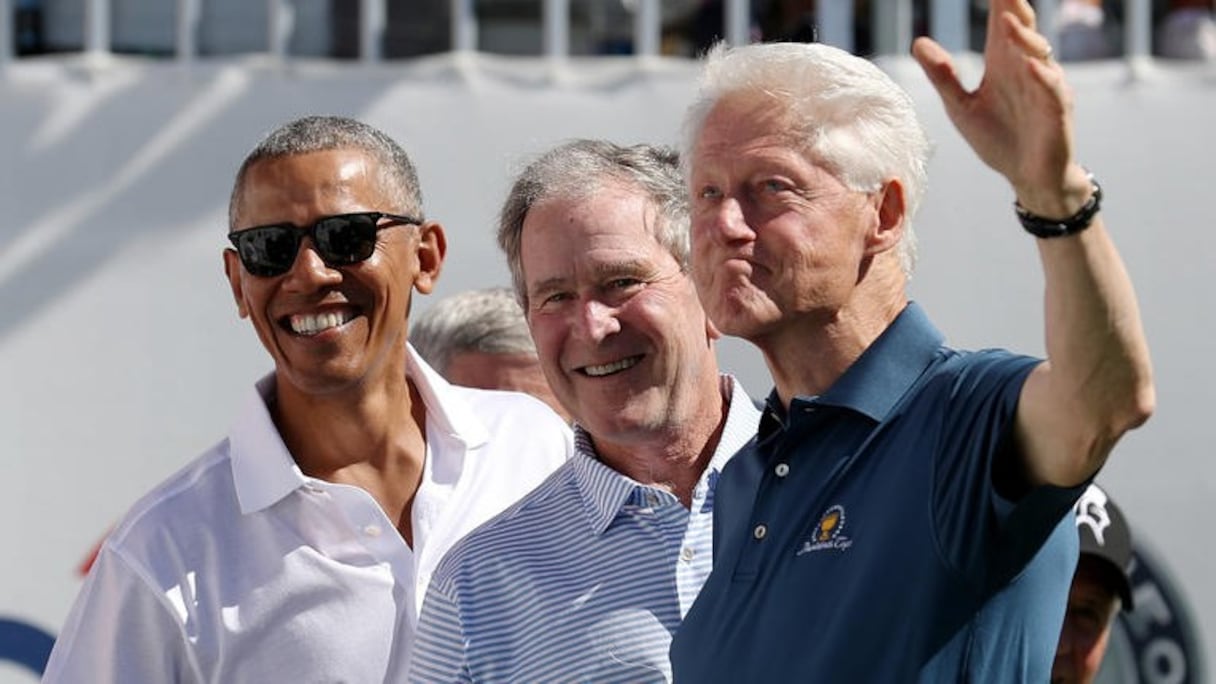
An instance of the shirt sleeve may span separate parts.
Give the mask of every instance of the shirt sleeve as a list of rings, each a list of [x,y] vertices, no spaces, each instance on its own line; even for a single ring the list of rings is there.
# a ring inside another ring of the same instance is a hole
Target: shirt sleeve
[[[466,658],[466,643],[462,622],[456,601],[447,593],[438,588],[438,582],[433,581],[426,594],[416,635],[409,679],[411,683],[424,684],[473,681]]]
[[[1022,386],[1039,360],[1006,352],[992,351],[962,355],[945,391],[939,444],[934,464],[932,507],[941,552],[958,571],[975,580],[978,589],[987,589],[1004,584],[1032,559],[1069,509],[1081,489],[1040,486],[1012,500],[1002,497],[995,485],[993,466],[997,458],[1017,458],[1011,433]]]
[[[188,645],[182,626],[165,597],[148,584],[107,544],[102,548],[82,588],[53,649],[43,677],[43,683],[143,684],[166,683],[192,684],[203,681]]]

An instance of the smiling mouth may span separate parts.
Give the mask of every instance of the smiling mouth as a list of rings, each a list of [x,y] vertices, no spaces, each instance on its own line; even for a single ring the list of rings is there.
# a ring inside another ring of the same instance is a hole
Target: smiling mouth
[[[293,333],[303,336],[313,336],[330,329],[340,327],[354,318],[355,312],[347,310],[340,310],[313,314],[300,314],[289,316],[286,322],[287,326]]]
[[[636,355],[606,364],[598,365],[588,365],[578,371],[590,377],[602,377],[621,372],[636,365],[643,358],[642,355]]]

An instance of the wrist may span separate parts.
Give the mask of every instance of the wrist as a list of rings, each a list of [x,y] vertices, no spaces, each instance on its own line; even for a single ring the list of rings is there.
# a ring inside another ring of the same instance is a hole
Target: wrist
[[[1016,205],[1032,215],[1052,220],[1061,220],[1074,215],[1084,207],[1090,199],[1094,186],[1091,173],[1080,165],[1072,164],[1065,173],[1060,185],[1049,189],[1037,188],[1015,188],[1015,197]]]
[[[1102,198],[1102,189],[1092,175],[1086,172],[1086,180],[1087,188],[1083,196],[1084,200],[1072,213],[1059,218],[1053,215],[1042,215],[1030,210],[1023,205],[1020,198],[1013,204],[1020,223],[1026,231],[1039,238],[1053,238],[1073,235],[1088,228],[1099,211]],[[1080,193],[1068,193],[1071,195]]]

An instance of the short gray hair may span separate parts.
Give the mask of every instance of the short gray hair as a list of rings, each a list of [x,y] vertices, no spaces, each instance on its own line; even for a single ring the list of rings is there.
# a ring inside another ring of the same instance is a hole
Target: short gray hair
[[[528,328],[523,311],[508,287],[496,287],[463,292],[441,300],[416,317],[411,326],[409,340],[423,359],[441,374],[446,374],[448,364],[454,355],[465,352],[474,352],[490,354],[536,354],[536,349]]]
[[[686,272],[689,266],[689,214],[687,190],[680,172],[678,155],[673,148],[643,144],[624,146],[601,140],[579,139],[563,144],[543,154],[527,166],[516,179],[500,212],[497,239],[507,258],[516,294],[520,302],[526,304],[526,286],[522,269],[521,247],[523,226],[528,212],[536,205],[548,199],[583,199],[610,184],[636,189],[647,198],[658,212],[659,218],[654,227],[655,239],[668,250]]]
[[[692,161],[690,156],[709,114],[720,101],[738,94],[768,101],[791,116],[790,141],[854,191],[874,192],[887,177],[897,177],[904,188],[906,208],[905,229],[899,252],[904,272],[910,275],[915,262],[916,242],[910,222],[924,193],[930,146],[926,133],[917,116],[912,98],[871,61],[823,44],[773,43],[732,47],[719,44],[707,55],[697,97],[685,116],[683,152],[687,164]]]
[[[264,160],[323,151],[346,149],[359,150],[369,155],[377,162],[382,188],[394,206],[379,209],[422,217],[422,196],[415,167],[406,153],[391,137],[372,126],[350,118],[334,116],[310,116],[291,121],[272,131],[246,156],[237,173],[230,198],[229,211],[230,230],[238,228],[240,202],[243,196],[245,179],[250,168]]]

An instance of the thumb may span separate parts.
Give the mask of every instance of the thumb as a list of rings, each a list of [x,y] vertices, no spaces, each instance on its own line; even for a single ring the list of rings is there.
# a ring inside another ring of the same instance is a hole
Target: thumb
[[[969,95],[959,80],[949,53],[931,38],[920,37],[912,44],[912,54],[936,90],[951,118],[958,112]]]

